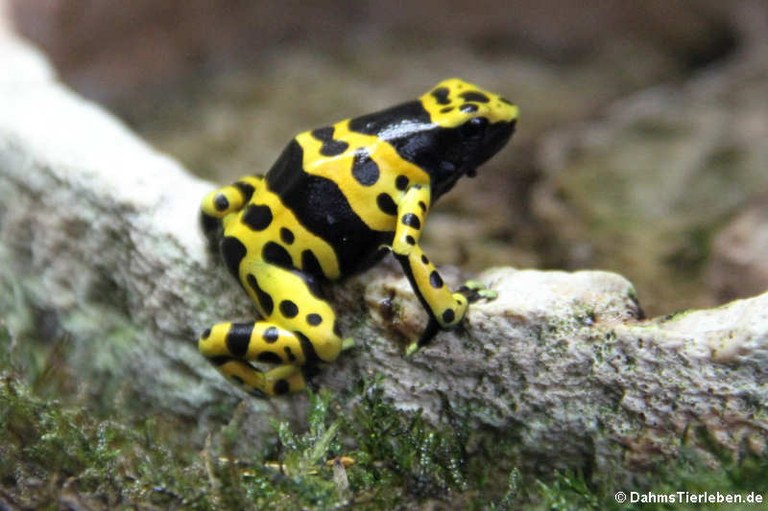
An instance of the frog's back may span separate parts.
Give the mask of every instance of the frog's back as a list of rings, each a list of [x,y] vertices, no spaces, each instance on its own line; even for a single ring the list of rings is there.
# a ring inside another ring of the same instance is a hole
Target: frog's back
[[[338,262],[339,278],[365,269],[378,260],[383,254],[378,247],[391,243],[396,212],[393,200],[392,215],[388,222],[382,222],[377,226],[370,226],[353,208],[346,182],[351,174],[352,162],[355,158],[351,149],[329,157],[318,158],[307,154],[306,140],[313,137],[314,131],[301,134],[291,141],[265,177],[267,188],[279,198],[285,210],[293,214],[304,227],[331,247]],[[312,272],[310,268],[298,265],[299,269]]]
[[[404,159],[395,147],[382,137],[382,132],[396,120],[401,123],[413,115],[415,101],[359,118],[344,120],[332,125],[301,133],[290,142],[265,177],[267,193],[273,194],[280,203],[279,211],[272,211],[276,215],[285,214],[294,217],[306,230],[327,244],[334,254],[339,273],[322,272],[322,276],[332,279],[346,276],[366,269],[379,260],[386,251],[381,247],[391,245],[397,218],[397,204],[407,188],[415,184],[428,184],[429,175],[418,166]],[[299,269],[317,275],[316,266],[294,258],[291,265]],[[282,257],[278,262],[287,264],[288,258]],[[429,121],[422,116],[419,122]],[[257,194],[253,200],[260,200]],[[315,259],[308,257],[310,263]]]

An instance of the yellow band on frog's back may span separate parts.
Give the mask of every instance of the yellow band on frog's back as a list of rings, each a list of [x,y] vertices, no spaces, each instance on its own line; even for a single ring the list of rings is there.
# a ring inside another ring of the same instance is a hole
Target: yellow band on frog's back
[[[340,189],[353,211],[368,228],[378,231],[393,231],[395,223],[396,206],[405,189],[412,184],[425,184],[429,182],[429,176],[424,170],[402,158],[393,146],[379,137],[349,130],[349,120],[345,120],[333,125],[332,137],[334,142],[346,144],[346,149],[336,155],[328,156],[321,154],[325,143],[308,131],[300,134],[296,138],[303,150],[303,169],[309,174],[326,178],[334,182]],[[354,177],[354,167],[358,158],[369,158],[369,164],[376,166],[377,177],[368,183]],[[395,207],[392,211],[382,207],[382,203],[392,203]]]

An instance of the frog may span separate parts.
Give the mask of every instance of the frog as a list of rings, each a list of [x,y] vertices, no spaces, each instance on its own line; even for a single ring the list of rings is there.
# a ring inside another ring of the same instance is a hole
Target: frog
[[[519,108],[510,100],[458,78],[450,78],[435,85],[417,99],[300,133],[289,142],[270,169],[264,175],[249,175],[205,195],[201,205],[201,224],[211,245],[217,248],[226,267],[253,302],[261,319],[254,321],[217,323],[204,330],[198,340],[199,351],[227,380],[256,397],[271,397],[306,390],[320,366],[335,361],[341,352],[354,346],[354,341],[343,336],[336,313],[324,293],[325,286],[369,269],[390,252],[396,258],[428,318],[423,334],[405,350],[410,355],[429,343],[441,331],[458,327],[472,302],[495,299],[497,293],[474,280],[452,291],[419,243],[428,213],[438,199],[452,189],[462,176],[474,177],[481,166],[505,146],[516,129]]]

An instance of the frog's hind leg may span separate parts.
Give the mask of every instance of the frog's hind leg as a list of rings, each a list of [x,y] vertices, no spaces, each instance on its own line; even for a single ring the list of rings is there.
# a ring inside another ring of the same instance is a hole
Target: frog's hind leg
[[[247,322],[245,323],[219,323],[203,332],[199,340],[199,350],[225,378],[252,394],[258,396],[271,396],[300,391],[306,387],[305,379],[300,367],[306,362],[300,342],[296,335],[281,329],[268,322]],[[264,372],[248,361],[254,361],[280,365]]]
[[[220,323],[205,331],[199,342],[200,351],[210,360],[225,377],[255,394],[274,395],[302,390],[307,385],[302,368],[311,369],[321,362],[332,362],[349,343],[342,340],[337,325],[335,314],[329,303],[322,298],[309,277],[301,272],[262,262],[241,268],[241,280],[246,283],[246,290],[257,305],[264,321],[244,323]],[[275,369],[263,372],[249,363],[252,361],[279,364]]]

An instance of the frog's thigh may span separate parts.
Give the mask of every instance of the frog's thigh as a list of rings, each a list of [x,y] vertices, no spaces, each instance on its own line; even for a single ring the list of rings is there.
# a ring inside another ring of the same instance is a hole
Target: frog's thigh
[[[311,364],[319,361],[330,362],[336,359],[342,348],[342,340],[337,325],[336,316],[331,306],[320,294],[316,287],[310,283],[310,278],[301,272],[261,262],[241,267],[241,276],[247,291],[258,305],[260,311],[266,320],[295,335],[301,346],[304,363]]]

